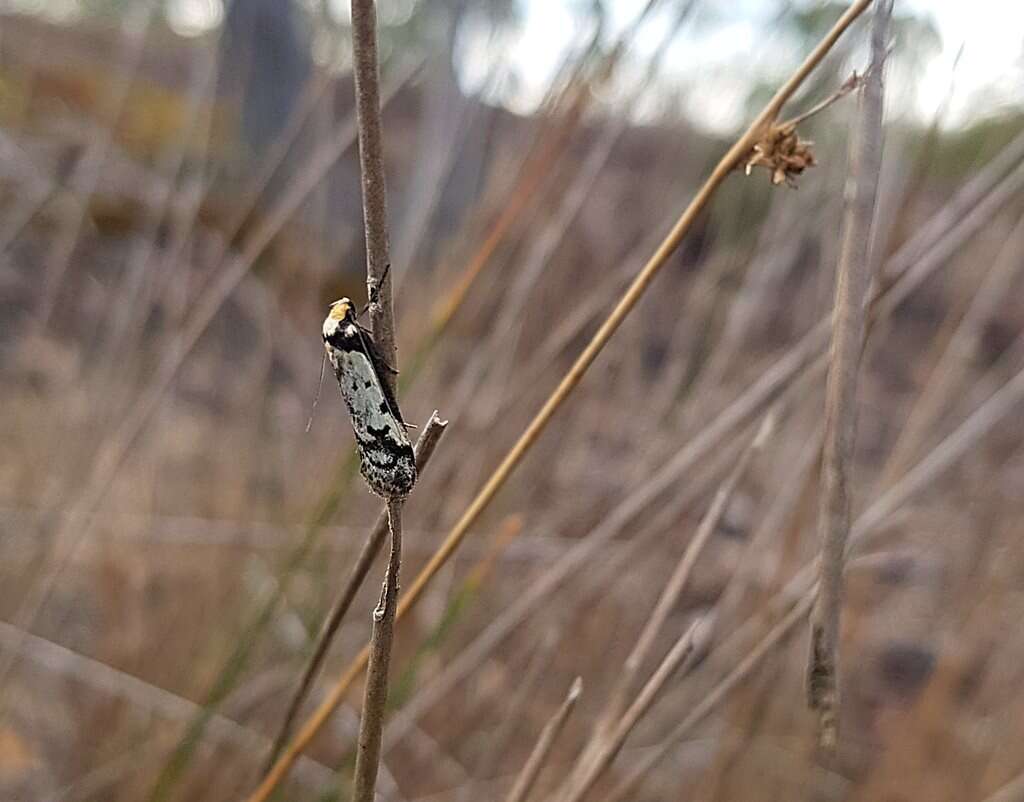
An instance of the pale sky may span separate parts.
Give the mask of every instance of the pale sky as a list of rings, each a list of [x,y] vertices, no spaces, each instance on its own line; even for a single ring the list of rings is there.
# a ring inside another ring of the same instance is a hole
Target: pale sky
[[[943,41],[943,49],[919,78],[921,107],[926,111],[933,111],[948,93],[951,79],[955,81],[952,109],[953,115],[961,118],[971,111],[971,97],[990,90],[994,92],[993,102],[1021,103],[1024,99],[1024,4],[1018,0],[931,0],[907,0],[909,6],[920,12],[930,14],[937,26]],[[962,45],[963,50],[953,78],[954,62]]]
[[[942,39],[942,47],[915,75],[902,78],[914,80],[913,112],[929,120],[948,95],[951,99],[946,123],[957,126],[977,114],[980,106],[989,114],[1001,107],[1024,102],[1024,2],[1014,0],[897,0],[896,6],[931,18]],[[699,7],[707,25],[685,27],[673,43],[666,64],[666,73],[691,78],[690,111],[699,111],[704,117],[713,106],[720,118],[707,121],[714,127],[735,124],[745,90],[735,68],[741,57],[756,71],[772,71],[772,13],[780,4],[763,0],[704,0]],[[582,4],[553,0],[522,0],[525,11],[523,29],[503,54],[512,61],[522,83],[518,100],[523,111],[529,108],[541,94],[568,47],[578,38],[578,18],[572,12]],[[670,25],[670,14],[658,13],[638,35],[636,50],[638,57],[655,49]],[[646,0],[619,0],[609,3],[612,31],[623,29],[645,4]],[[962,46],[962,53],[954,74],[954,63]]]
[[[993,114],[1006,107],[1024,104],[1024,0],[896,0],[896,9],[930,17],[941,36],[942,46],[914,75],[891,75],[890,113],[910,111],[921,120],[930,120],[947,97],[951,98],[945,123],[954,127],[982,114]],[[690,21],[675,39],[665,62],[665,75],[687,83],[684,111],[712,128],[727,128],[739,123],[751,73],[776,80],[779,67],[772,15],[780,6],[780,0],[698,0],[697,25]],[[463,78],[468,90],[478,85],[495,57],[511,65],[518,81],[514,93],[502,97],[519,111],[529,111],[537,104],[567,50],[580,41],[584,32],[579,29],[588,0],[518,0],[522,11],[522,29],[498,46],[469,38],[460,45],[464,56]],[[195,35],[215,27],[223,17],[224,0],[170,0],[168,21],[183,34]],[[682,0],[665,1],[638,34],[633,52],[633,78],[646,55],[657,49],[670,26],[673,10]],[[610,15],[609,37],[622,30],[639,12],[648,0],[606,0]],[[15,9],[26,7],[57,17],[74,12],[77,0],[0,0],[0,6]],[[382,23],[411,12],[414,0],[377,0]],[[331,8],[347,9],[347,0],[329,0]],[[627,62],[623,89],[629,91],[630,66]],[[815,0],[792,0],[812,6]]]

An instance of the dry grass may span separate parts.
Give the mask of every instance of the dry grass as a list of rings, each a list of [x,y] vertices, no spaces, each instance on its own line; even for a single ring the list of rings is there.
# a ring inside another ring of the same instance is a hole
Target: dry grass
[[[421,422],[437,406],[452,423],[404,512],[404,570],[428,576],[396,626],[377,792],[385,799],[445,802],[481,798],[648,800],[1014,799],[1024,761],[1019,730],[1021,520],[1024,321],[1018,306],[1024,139],[977,142],[974,162],[921,170],[914,131],[888,128],[880,191],[879,278],[866,316],[845,598],[838,643],[843,655],[840,742],[831,759],[816,753],[815,718],[802,704],[803,629],[814,595],[821,420],[852,98],[807,121],[818,165],[802,174],[798,193],[736,172],[659,258],[655,292],[622,294],[662,241],[722,148],[678,122],[636,127],[601,117],[586,82],[627,80],[616,55],[598,70],[592,57],[551,93],[545,116],[518,118],[474,104],[465,114],[435,209],[419,210],[416,262],[394,271],[403,412]],[[335,394],[325,391],[312,435],[302,434],[319,365],[318,329],[325,303],[362,285],[362,210],[349,202],[358,184],[349,76],[315,76],[278,146],[240,183],[221,178],[213,121],[221,115],[196,60],[183,89],[190,129],[151,159],[113,139],[77,150],[74,115],[49,128],[3,120],[1,157],[20,166],[0,175],[0,414],[0,619],[3,717],[0,721],[0,798],[39,800],[238,800],[253,789],[325,616],[352,571],[380,509],[352,471],[348,425]],[[367,641],[375,582],[355,589],[301,716],[335,702],[282,787],[282,799],[348,799],[362,694],[357,669],[340,692],[336,680]],[[396,231],[407,218],[418,135],[430,125],[416,66],[384,70],[384,160]],[[160,40],[133,33],[111,75],[148,74]],[[34,65],[16,61],[0,40],[4,86],[18,86]],[[571,377],[571,406],[534,417],[564,375]],[[517,461],[482,503],[477,491],[512,449]],[[100,121],[137,96],[112,84]],[[748,448],[769,409],[776,429],[755,455]],[[301,124],[328,99],[339,109],[328,125]],[[460,172],[489,136],[476,183]],[[523,523],[514,541],[504,534],[512,514]],[[578,675],[587,693],[565,698]]]
[[[821,470],[821,505],[818,528],[822,543],[818,595],[811,616],[807,685],[809,706],[819,714],[819,744],[831,751],[837,746],[840,699],[839,644],[846,552],[850,529],[851,508],[855,482],[852,471],[856,441],[859,376],[866,326],[865,307],[873,277],[872,244],[882,157],[884,103],[883,78],[892,5],[888,0],[881,0],[875,11],[871,37],[871,61],[861,95],[856,129],[852,138],[849,181],[853,188],[847,201],[836,280],[833,326],[824,415],[826,423]]]

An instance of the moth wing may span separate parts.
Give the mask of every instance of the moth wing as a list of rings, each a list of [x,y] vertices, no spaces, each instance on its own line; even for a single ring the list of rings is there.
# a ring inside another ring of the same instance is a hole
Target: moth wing
[[[377,382],[394,416],[403,426],[407,426],[398,405],[397,399],[392,391],[389,383],[384,381],[383,377],[388,374],[398,375],[398,371],[388,364],[377,347],[370,333],[360,326],[359,329],[361,342],[369,358],[377,377]]]

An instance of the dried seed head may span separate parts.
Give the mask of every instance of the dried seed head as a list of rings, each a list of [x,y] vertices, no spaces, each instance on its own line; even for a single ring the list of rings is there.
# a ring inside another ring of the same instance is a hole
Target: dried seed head
[[[754,145],[745,163],[745,171],[748,176],[755,167],[764,167],[770,171],[772,185],[778,185],[784,183],[792,187],[796,186],[795,178],[807,168],[816,164],[811,147],[813,143],[800,138],[794,125],[786,124],[769,126],[759,142]]]

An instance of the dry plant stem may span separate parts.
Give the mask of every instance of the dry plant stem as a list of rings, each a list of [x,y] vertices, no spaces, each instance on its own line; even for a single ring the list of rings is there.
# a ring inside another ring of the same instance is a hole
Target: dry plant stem
[[[737,460],[732,469],[717,491],[696,532],[664,589],[655,607],[624,664],[623,669],[609,695],[609,700],[594,730],[587,752],[597,751],[619,722],[626,707],[629,691],[634,687],[640,669],[649,657],[658,635],[686,588],[693,569],[704,547],[717,527],[735,490],[756,452],[762,448],[775,426],[775,416],[771,414],[765,418],[756,435]],[[588,760],[582,759],[579,764],[584,771]]]
[[[910,497],[915,494],[946,470],[991,430],[994,425],[1024,400],[1024,369],[995,392],[961,424],[867,509],[859,516],[851,534],[851,547],[862,545],[861,541]]]
[[[222,244],[212,261],[220,262],[250,216],[298,137],[309,116],[333,82],[332,77],[318,76],[307,82],[284,128],[261,159],[256,171],[243,190],[234,207],[232,215],[224,226]]]
[[[443,674],[420,693],[435,702],[467,677],[491,651],[573,573],[579,570],[630,523],[649,510],[662,493],[676,486],[687,472],[715,457],[712,449],[783,391],[792,377],[814,360],[821,347],[816,345],[813,350],[801,351],[784,360],[758,382],[748,395],[736,401],[665,464],[631,493],[594,529],[538,579],[507,609],[491,622],[483,633],[460,655],[450,663]],[[418,699],[401,712],[402,719],[419,715],[433,703]]]
[[[333,79],[319,76],[308,82],[289,117],[283,130],[260,160],[256,173],[247,183],[235,203],[231,215],[220,232],[220,242],[210,259],[211,263],[219,264],[224,262],[229,250],[253,212],[258,202],[297,138],[311,111],[331,84]],[[349,122],[340,127],[341,135],[335,144],[326,147],[335,151],[335,160],[343,154],[355,139],[355,129]],[[262,236],[248,238],[260,242],[261,251],[285,221],[281,220],[271,226],[268,239]],[[180,252],[187,237],[181,237],[177,247],[169,249],[168,262],[180,257]],[[395,88],[401,87],[410,76],[405,76]],[[200,195],[196,200],[196,207],[204,200]],[[385,102],[395,95],[393,91],[385,98]],[[312,193],[312,187],[308,187],[303,194]],[[247,239],[245,247],[250,247]]]
[[[852,528],[850,540],[850,552],[867,544],[869,538],[883,522],[895,513],[911,498],[925,488],[972,448],[1003,418],[1024,401],[1024,371],[1019,371],[1011,381],[1001,386],[954,431],[861,514]],[[812,578],[819,568],[817,558],[799,570],[781,591],[761,606],[764,610],[776,610],[788,600],[798,599],[809,605],[814,601],[817,592]],[[729,641],[716,649],[716,655],[729,650],[735,642],[749,638],[759,621],[760,613],[731,634]],[[634,787],[628,779],[610,799],[620,800]],[[659,759],[669,751],[667,747],[659,755]],[[764,639],[769,640],[774,636],[770,632]],[[632,780],[639,781],[641,777],[633,775]],[[995,366],[990,373],[999,371]],[[648,771],[651,765],[644,765]]]
[[[389,670],[400,577],[402,539],[401,524],[401,500],[389,499],[387,504],[391,543],[391,549],[387,571],[378,605],[373,612],[370,651],[354,773],[353,802],[373,802],[380,757],[387,698]]]
[[[847,11],[720,161],[660,246],[645,265],[565,376],[449,533],[445,541],[414,581],[399,610],[399,616],[414,603],[435,574],[446,562],[554,416],[673,253],[696,218],[707,205],[714,193],[751,149],[766,127],[773,122],[786,102],[825,56],[842,34],[870,4],[872,0],[858,0]],[[268,776],[267,780],[251,798],[252,802],[265,799],[287,771],[288,764],[302,750],[341,700],[349,683],[365,666],[368,654],[365,647]]]
[[[133,675],[4,622],[0,620],[0,645],[19,651],[40,670],[56,674],[145,711],[145,716],[155,715],[174,722],[187,722],[200,712],[201,707],[193,701],[146,682]],[[266,739],[260,734],[221,714],[213,714],[208,724],[215,743],[232,748],[244,756],[267,747]],[[330,768],[304,756],[296,771],[304,782],[315,787],[331,780],[334,775]]]
[[[888,275],[894,275],[874,297],[872,303],[877,306],[880,316],[884,317],[909,297],[910,293],[930,274],[940,267],[971,237],[986,225],[1010,200],[1016,198],[1024,182],[1024,155],[1018,157],[1018,162],[1014,170],[996,181],[992,178],[1002,161],[1002,154],[983,171],[995,185],[991,186],[973,180],[961,190],[943,212],[933,217],[913,240],[901,249],[886,266]]]
[[[500,313],[491,331],[487,345],[478,349],[473,362],[466,370],[466,379],[455,396],[454,409],[459,410],[480,396],[480,385],[486,375],[507,375],[511,372],[510,363],[515,357],[519,335],[523,325],[523,309],[551,258],[571,230],[581,211],[592,194],[592,190],[618,141],[629,127],[630,116],[626,111],[645,97],[642,91],[633,100],[616,123],[607,126],[563,192],[548,222],[534,238],[515,280],[502,301]],[[694,0],[682,4],[644,70],[645,84],[653,85],[665,54],[694,7]],[[491,420],[498,418],[505,401],[515,394],[511,390],[522,381],[529,384],[517,373],[512,381],[491,383],[500,385],[492,390],[499,400],[491,406]],[[599,293],[603,300],[607,293]],[[629,39],[628,32],[621,38]],[[453,416],[462,418],[456,411]]]
[[[0,256],[4,255],[12,244],[31,222],[37,213],[61,191],[59,184],[38,165],[34,164],[28,153],[4,133],[0,133],[0,158],[3,162],[19,166],[18,180],[22,189],[23,197],[17,206],[5,213],[3,226],[0,230]],[[88,214],[87,205],[75,196],[69,194],[68,198],[78,206],[80,214]]]
[[[705,363],[694,376],[694,371],[698,366],[694,358],[676,361],[673,371],[674,375],[659,403],[654,406],[654,420],[663,421],[677,408],[681,393],[685,393],[683,406],[679,411],[679,422],[684,433],[691,432],[694,423],[704,419],[717,405],[715,397],[725,385],[723,380],[729,370],[737,364],[745,339],[765,309],[770,308],[769,295],[774,292],[781,296],[784,277],[798,258],[802,246],[800,238],[792,236],[792,228],[803,220],[812,219],[816,216],[823,197],[832,193],[831,182],[823,181],[821,185],[810,186],[796,199],[785,198],[774,204],[761,229],[755,251],[757,257],[744,272],[744,277],[734,300],[728,304],[719,335],[715,338]],[[713,291],[699,291],[696,287],[691,303],[695,311],[718,294]],[[706,313],[691,313],[690,338],[696,337]],[[715,281],[709,271],[708,281]],[[681,332],[688,327],[680,326]]]
[[[584,109],[588,93],[578,89],[564,119],[557,122],[555,131],[540,143],[537,154],[529,160],[521,177],[504,206],[498,219],[490,229],[486,238],[459,277],[455,285],[433,314],[428,340],[432,341],[446,329],[465,300],[474,284],[525,209],[535,198],[542,185],[553,173],[553,165],[559,158]]]
[[[560,802],[580,802],[615,759],[626,739],[639,721],[650,709],[655,699],[668,680],[682,664],[694,651],[697,634],[703,623],[703,619],[698,619],[688,629],[669,652],[616,725],[600,743],[591,761],[583,766],[584,772],[571,786]]]
[[[931,372],[926,384],[910,412],[886,463],[879,483],[880,487],[890,486],[905,471],[913,456],[924,443],[927,435],[951,399],[958,380],[962,379],[968,362],[988,320],[1005,300],[1020,270],[1019,255],[1024,247],[1024,217],[1022,217],[1011,232],[993,264],[987,271],[956,328]]]
[[[832,105],[860,87],[867,75],[859,76],[854,73],[832,94],[812,107],[789,119],[782,125],[786,127],[795,127],[824,111]]]
[[[600,526],[582,539],[537,579],[515,604],[491,622],[462,652],[451,659],[441,673],[420,688],[415,697],[392,719],[388,732],[386,751],[403,741],[419,717],[434,706],[482,665],[488,656],[507,636],[561,587],[571,574],[597,559],[586,575],[587,589],[575,602],[584,609],[593,602],[588,597],[605,595],[607,588],[630,563],[652,547],[652,541],[665,535],[683,516],[696,499],[707,492],[712,481],[739,457],[739,452],[729,444],[699,466],[699,471],[689,479],[684,489],[655,506],[654,500],[659,494],[649,495],[641,489],[622,502],[623,516],[618,509]],[[626,544],[613,551],[609,545],[638,514],[656,508],[658,513],[645,519]],[[663,487],[672,474],[660,471],[653,480]]]
[[[168,321],[184,319],[187,280],[182,281],[180,267],[191,261],[193,234],[198,225],[204,187],[210,168],[209,152],[215,112],[215,88],[218,54],[213,50],[204,56],[204,63],[196,71],[195,88],[191,93],[190,104],[201,105],[191,136],[182,138],[176,160],[179,166],[160,169],[173,184],[179,172],[178,186],[169,197],[160,219],[155,215],[152,224],[166,228],[166,238],[162,243],[154,228],[141,241],[125,274],[124,288],[117,293],[115,305],[118,310],[111,318],[104,351],[105,365],[101,365],[92,385],[109,398],[114,377],[131,374],[141,368],[137,346],[152,311],[161,300],[167,302]],[[138,392],[138,387],[128,386],[118,396],[110,399],[111,410],[115,414],[104,422],[105,431],[114,431],[118,422],[117,411],[126,409]],[[202,166],[194,172],[186,168],[186,155],[189,162]],[[173,333],[156,344],[161,353]],[[190,153],[186,149],[191,138],[198,143]],[[210,264],[219,264],[220,256]]]
[[[484,633],[431,684],[428,696],[436,700],[469,675],[484,657],[571,574],[579,568],[657,498],[710,453],[713,449],[791,386],[796,376],[824,370],[827,365],[824,353],[829,329],[826,317],[738,398],[707,423],[667,464],[618,506],[603,523],[554,565],[527,592],[488,626]],[[873,299],[873,312],[877,315],[888,314],[932,273],[1006,202],[1014,196],[1024,179],[1024,164],[994,188],[987,186],[1006,168],[1009,154],[1001,155],[957,194],[947,209],[923,227],[920,234],[894,257],[890,264],[898,278]],[[401,720],[414,718],[431,705],[418,699],[401,713]],[[361,672],[362,666],[353,664],[342,681],[347,686]],[[794,599],[811,583],[809,573],[799,591],[784,594]],[[965,216],[954,226],[952,217],[969,209]],[[1018,160],[1024,153],[1023,146],[1015,156]],[[1017,145],[1024,146],[1024,136]]]
[[[864,546],[869,536],[890,516],[912,497],[926,487],[973,447],[1001,420],[1024,401],[1024,369],[996,392],[953,432],[892,487],[859,516],[851,531],[850,549]],[[717,706],[789,632],[810,608],[817,595],[817,586],[811,580],[817,559],[798,571],[783,590],[763,606],[770,608],[787,598],[798,600],[790,613],[763,637],[670,734],[659,748],[640,763],[604,802],[622,802],[630,798],[638,784],[671,749],[675,742],[682,738]]]
[[[362,586],[376,557],[382,546],[389,531],[388,511],[384,508],[378,517],[360,552],[345,584],[336,598],[317,638],[315,646],[292,698],[264,770],[264,775],[278,756],[286,740],[290,737],[295,717],[306,698],[334,638],[358,591]],[[431,415],[415,445],[416,464],[418,475],[423,473],[449,423],[440,419],[436,411]]]
[[[658,748],[639,761],[628,775],[603,802],[624,802],[635,797],[635,791],[641,781],[666,754],[716,707],[728,694],[751,674],[768,654],[790,634],[795,627],[808,613],[814,597],[808,595],[799,601],[789,612],[744,659],[737,664],[671,732]]]
[[[446,669],[440,688],[431,687],[434,699],[452,688],[524,618],[568,576],[640,511],[647,508],[652,498],[675,482],[729,434],[773,400],[797,376],[810,369],[823,370],[826,364],[821,351],[827,343],[828,319],[823,320],[743,394],[700,430],[699,434],[649,482],[632,495],[603,524],[563,558],[524,597],[492,623],[482,637]],[[897,278],[873,298],[873,313],[885,316],[938,268],[1014,196],[1024,180],[1024,164],[1005,177],[1006,171],[1024,157],[1024,135],[1020,136],[957,192],[948,205],[918,230],[918,234],[890,259],[889,272]],[[873,515],[885,517],[931,479],[915,475],[913,482],[899,484],[899,493],[888,493],[861,516],[851,538],[856,541],[881,519],[871,521]],[[776,602],[800,598],[811,585],[817,562],[810,564],[777,595]],[[730,638],[730,642],[744,640],[758,623],[754,620]],[[360,673],[362,666],[354,663],[343,680],[346,687]],[[412,705],[407,716],[413,719],[412,706],[423,710],[430,705]],[[941,466],[932,466],[932,472],[944,469],[951,457]]]
[[[384,169],[375,8],[374,0],[352,0],[351,7],[355,94],[367,259],[367,287],[370,300],[370,320],[375,343],[388,364],[395,366],[396,341],[391,288],[386,182]],[[394,375],[383,377],[394,388]]]
[[[1012,380],[1001,387],[965,421],[859,517],[851,532],[850,547],[862,546],[877,527],[966,453],[1003,418],[1024,401],[1024,371],[1020,371]],[[750,661],[758,662],[799,619],[798,608],[809,609],[816,596],[816,586],[810,583],[817,564],[816,560],[800,570],[765,608],[772,609],[787,598],[799,599],[790,616],[767,634],[742,661],[737,668],[726,676],[660,748],[619,786],[605,802],[620,802],[629,797],[646,772],[668,753],[673,741],[683,737],[697,722],[694,718],[699,713],[703,719],[752,668]],[[750,629],[749,622],[736,633],[737,637]]]
[[[89,482],[68,505],[69,513],[54,538],[54,542],[82,543],[91,530],[92,515],[111,487],[136,442],[159,407],[185,361],[226,300],[249,272],[256,260],[275,235],[355,139],[355,127],[345,127],[334,140],[315,153],[293,183],[262,221],[260,227],[246,242],[242,252],[224,264],[215,281],[196,302],[192,312],[181,333],[167,348],[150,384],[100,449],[89,475]],[[73,551],[72,547],[67,558],[30,586],[14,618],[26,629],[31,629],[40,611],[46,603]],[[392,88],[389,98],[420,69],[416,65],[403,74]],[[13,658],[7,657],[0,664],[0,687],[10,671]]]
[[[557,108],[564,102],[568,107],[562,119],[556,121],[552,133],[545,132],[534,145],[534,151],[524,160],[519,177],[496,221],[490,228],[485,239],[460,275],[453,288],[435,310],[427,341],[432,342],[445,330],[468,295],[470,290],[514,225],[545,183],[555,172],[553,168],[569,143],[570,136],[576,128],[592,97],[591,88],[587,86],[584,77],[588,61],[585,54],[592,50],[588,46],[575,66],[565,86],[552,100],[552,106]],[[649,0],[641,12],[617,39],[610,52],[602,61],[596,80],[600,84],[612,74],[627,43],[660,0]]]
[[[551,665],[564,625],[554,624],[552,628],[546,631],[541,642],[532,654],[515,691],[503,708],[503,719],[495,731],[486,753],[472,772],[472,778],[456,795],[455,802],[467,802],[478,798],[486,779],[494,776],[502,759],[508,750],[519,723],[527,720],[526,709],[536,696],[539,682],[551,673]]]
[[[396,369],[396,337],[391,288],[386,189],[381,125],[375,0],[352,0],[351,9],[355,91],[367,261],[367,285],[373,338],[385,361]],[[391,652],[399,592],[402,540],[402,499],[388,498],[387,511],[391,542],[390,557],[379,603],[373,612],[373,623],[354,774],[353,802],[373,802],[379,765],[387,696]],[[394,374],[385,374],[381,379],[395,389]]]
[[[729,434],[775,398],[797,376],[812,370],[823,370],[827,363],[820,353],[827,343],[828,320],[824,319],[742,395],[700,430],[699,434],[649,482],[615,511],[603,525],[557,563],[529,592],[491,624],[483,636],[446,669],[443,684],[440,678],[431,689],[435,698],[456,684],[569,574],[578,569],[598,545],[605,542],[664,488],[670,485]],[[1000,180],[1001,174],[1024,156],[1024,135],[996,157],[958,192],[948,205],[919,230],[918,235],[895,254],[887,267],[897,277],[873,297],[872,310],[874,317],[887,315],[958,249],[1016,193],[1024,180],[1024,164]],[[798,583],[791,583],[780,596],[791,599],[799,597],[809,585],[817,563],[806,567]],[[402,717],[413,717],[412,708],[430,706],[413,704]],[[859,520],[852,538],[856,540],[861,529]],[[360,671],[353,665],[350,682]]]
[[[819,423],[803,436],[803,442],[796,455],[784,455],[778,465],[785,466],[786,473],[778,472],[784,482],[772,492],[772,500],[749,540],[715,605],[716,614],[719,620],[733,620],[745,601],[755,598],[766,590],[781,587],[785,556],[777,547],[780,532],[792,532],[799,519],[801,503],[805,495],[816,482],[819,473],[823,426]],[[808,378],[818,379],[818,371],[809,371],[804,378],[805,387],[809,383]]]
[[[572,684],[567,696],[551,720],[546,724],[507,797],[505,802],[525,802],[548,758],[557,739],[574,708],[582,691],[582,680],[578,676]]]
[[[851,474],[856,434],[856,401],[859,369],[865,334],[865,304],[871,279],[871,234],[882,155],[883,64],[886,53],[886,39],[891,3],[884,0],[876,7],[871,39],[872,58],[862,94],[853,149],[851,171],[855,185],[847,210],[834,305],[831,361],[827,383],[825,413],[826,427],[822,464],[819,527],[821,546],[819,594],[811,615],[810,646],[806,678],[808,705],[818,713],[818,736],[821,747],[835,749],[838,729],[839,688],[838,644],[843,585],[844,558],[850,527]]]
[[[92,138],[71,179],[72,192],[85,202],[93,195],[101,177],[104,164],[110,152],[116,126],[125,105],[144,54],[146,41],[158,4],[152,0],[134,6],[124,17],[124,42],[101,115],[107,130]],[[38,323],[41,328],[48,325],[56,304],[59,289],[72,258],[87,216],[83,206],[82,213],[69,220],[63,221],[47,252],[42,268],[43,291]]]
[[[973,447],[1005,416],[1024,399],[1024,371],[1021,371],[1009,382],[996,387],[987,400],[976,408],[963,423],[876,500],[858,517],[851,530],[849,549],[851,554],[868,544],[870,537],[884,521],[897,512],[907,501],[926,487]],[[772,609],[812,592],[813,579],[818,569],[818,560],[814,559],[794,574],[783,589],[764,605],[764,609]],[[731,637],[741,641],[755,621],[748,621]],[[997,365],[978,383],[988,385],[988,376],[1001,369]]]
[[[144,315],[142,309],[150,310],[150,299],[145,293],[147,268],[159,250],[158,226],[173,219],[175,209],[185,202],[189,192],[188,181],[178,187],[178,180],[192,136],[200,136],[207,143],[212,120],[213,84],[217,64],[215,50],[205,54],[190,76],[185,113],[185,127],[188,132],[164,150],[155,166],[156,173],[164,179],[144,188],[145,228],[133,244],[115,306],[108,325],[106,356],[110,363],[107,370],[122,368],[126,344],[134,330],[128,325]],[[104,385],[111,383],[108,374],[103,381]]]
[[[983,802],[1021,802],[1024,798],[1024,772],[1022,772],[995,792],[984,799]]]

